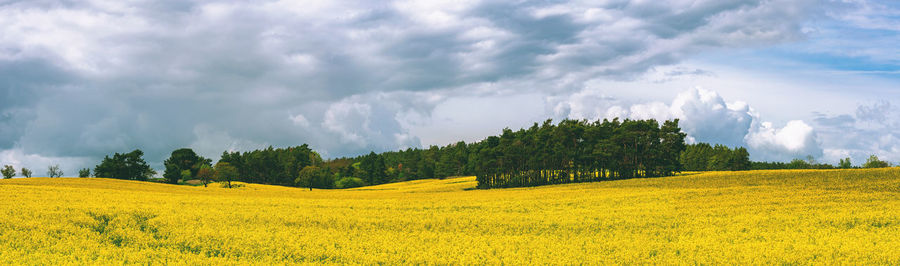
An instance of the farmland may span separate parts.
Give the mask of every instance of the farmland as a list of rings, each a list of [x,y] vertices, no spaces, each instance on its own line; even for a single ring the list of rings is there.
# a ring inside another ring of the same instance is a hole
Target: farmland
[[[343,190],[313,190],[252,184],[237,188],[182,186],[97,178],[23,178],[0,180],[0,264],[124,263],[256,264],[311,263],[522,264],[629,263],[690,264],[733,263],[900,264],[900,207],[900,168],[837,170],[785,170],[699,173],[660,178],[646,178],[525,188],[477,190],[475,177],[420,180]]]

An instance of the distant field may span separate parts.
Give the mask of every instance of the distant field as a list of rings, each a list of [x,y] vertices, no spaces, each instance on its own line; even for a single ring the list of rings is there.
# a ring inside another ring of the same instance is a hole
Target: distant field
[[[0,180],[0,264],[125,263],[256,264],[286,263],[545,264],[607,263],[712,264],[852,263],[900,265],[900,168],[865,170],[800,170],[702,173],[684,176],[510,189],[475,190],[475,177],[440,180],[423,180],[345,190],[309,190],[249,184],[237,189],[210,188],[103,179],[41,178]]]

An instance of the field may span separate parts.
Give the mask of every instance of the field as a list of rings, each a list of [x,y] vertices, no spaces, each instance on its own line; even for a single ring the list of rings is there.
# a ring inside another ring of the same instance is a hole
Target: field
[[[439,180],[423,180],[346,190],[313,190],[249,184],[241,188],[197,187],[90,178],[37,178],[0,180],[0,264],[163,264],[290,264],[297,263],[532,264],[623,263],[686,264],[795,264],[900,264],[900,168],[865,170],[823,170],[720,172],[661,178],[627,180],[514,189],[473,190],[474,177]]]

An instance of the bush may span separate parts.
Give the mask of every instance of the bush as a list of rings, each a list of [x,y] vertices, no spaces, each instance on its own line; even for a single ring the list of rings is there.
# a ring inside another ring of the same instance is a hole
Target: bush
[[[889,162],[883,161],[879,159],[876,155],[871,155],[868,159],[866,163],[863,164],[863,168],[881,168],[890,167],[891,165]]]
[[[218,182],[221,188],[238,188],[243,187],[246,185],[239,183],[234,183]]]
[[[365,186],[367,185],[362,179],[354,177],[345,177],[340,179],[335,182],[335,187],[341,189],[348,188],[352,188]]]

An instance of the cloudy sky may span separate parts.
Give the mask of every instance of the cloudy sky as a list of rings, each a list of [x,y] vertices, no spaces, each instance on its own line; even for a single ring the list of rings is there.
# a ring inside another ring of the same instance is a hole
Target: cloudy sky
[[[96,164],[104,155],[141,148],[154,169],[176,148],[189,147],[214,160],[225,150],[248,150],[269,146],[310,145],[328,158],[404,148],[446,144],[457,140],[477,141],[506,127],[517,129],[548,118],[600,119],[613,117],[679,119],[690,140],[748,147],[754,160],[784,161],[811,155],[826,163],[850,156],[857,165],[872,153],[894,163],[900,162],[900,27],[900,5],[896,1],[830,0],[516,1],[102,1],[0,0],[0,164],[29,167],[42,176],[48,164],[60,164],[67,175]]]

